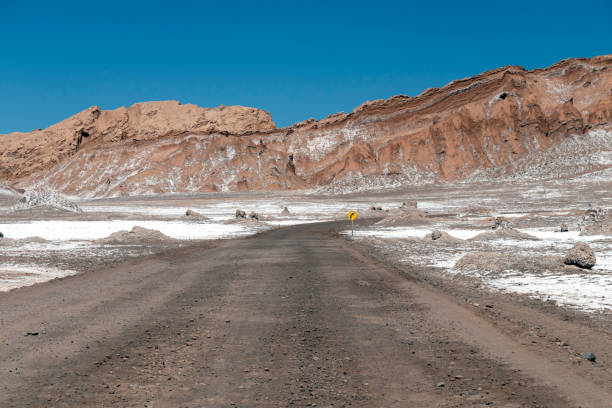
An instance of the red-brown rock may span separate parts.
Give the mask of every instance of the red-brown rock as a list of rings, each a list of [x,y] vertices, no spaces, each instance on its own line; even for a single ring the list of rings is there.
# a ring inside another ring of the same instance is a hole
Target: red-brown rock
[[[597,142],[596,149],[612,149],[612,56],[565,60],[545,69],[527,71],[519,67],[509,66],[486,72],[471,78],[454,81],[442,88],[429,89],[415,97],[399,96],[364,103],[349,114],[338,113],[318,121],[310,120],[277,130],[268,112],[236,106],[207,109],[172,101],[143,103],[109,112],[93,107],[44,130],[1,135],[0,178],[19,187],[43,185],[66,194],[98,197],[128,194],[199,191],[237,191],[302,189],[329,185],[350,188],[366,188],[390,181],[408,184],[430,180],[454,181],[469,178],[536,177],[599,170],[606,164],[587,160],[580,164],[565,157],[561,162],[555,147],[571,142],[582,155],[581,146]],[[558,149],[565,154],[572,149]]]

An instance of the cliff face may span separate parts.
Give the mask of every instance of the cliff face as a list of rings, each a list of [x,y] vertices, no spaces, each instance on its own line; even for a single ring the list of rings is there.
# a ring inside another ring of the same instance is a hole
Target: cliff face
[[[179,137],[191,132],[206,134],[216,133],[223,134],[241,134],[259,131],[265,132],[277,129],[268,113],[257,109],[238,106],[233,106],[214,108],[202,108],[189,104],[183,105],[175,101],[137,103],[127,109],[123,107],[112,111],[104,111],[97,107],[92,107],[46,129],[25,133],[13,133],[0,136],[3,148],[0,154],[0,177],[15,180],[49,169],[67,159],[77,156],[83,151],[104,149],[133,144],[141,144],[171,137]]]
[[[457,181],[487,174],[494,178],[513,176],[519,164],[522,172],[537,178],[537,168],[549,162],[552,147],[564,151],[570,149],[581,155],[597,152],[604,160],[588,161],[579,168],[559,169],[560,176],[612,167],[612,55],[587,59],[566,60],[545,69],[527,71],[519,67],[505,67],[453,82],[440,89],[430,89],[415,97],[400,96],[364,103],[349,114],[339,113],[318,121],[311,120],[278,130],[267,112],[238,106],[207,109],[171,102],[148,102],[108,112],[93,107],[42,131],[1,135],[0,177],[20,186],[43,184],[68,194],[94,196],[191,191],[282,190],[344,185],[360,188],[388,182],[408,184],[425,180]],[[573,161],[572,152],[566,152],[563,161]],[[531,165],[535,170],[524,172]]]

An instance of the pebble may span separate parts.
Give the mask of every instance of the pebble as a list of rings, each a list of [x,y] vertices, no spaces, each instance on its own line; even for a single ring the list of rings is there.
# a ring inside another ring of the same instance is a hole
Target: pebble
[[[594,362],[596,361],[596,357],[594,353],[590,352],[583,352],[581,355],[582,358],[589,361]]]

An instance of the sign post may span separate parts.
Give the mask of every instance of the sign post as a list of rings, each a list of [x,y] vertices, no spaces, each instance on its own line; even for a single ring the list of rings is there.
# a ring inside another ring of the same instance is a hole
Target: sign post
[[[354,236],[354,221],[357,217],[358,216],[356,212],[351,210],[347,215],[351,222],[351,230],[352,234],[350,235]]]

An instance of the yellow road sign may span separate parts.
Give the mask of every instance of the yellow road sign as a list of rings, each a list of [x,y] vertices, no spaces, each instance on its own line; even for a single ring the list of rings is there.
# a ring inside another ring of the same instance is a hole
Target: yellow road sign
[[[350,211],[347,215],[348,218],[352,221],[354,221],[357,217],[358,216],[356,212],[352,211]]]

